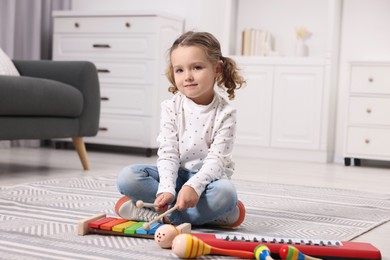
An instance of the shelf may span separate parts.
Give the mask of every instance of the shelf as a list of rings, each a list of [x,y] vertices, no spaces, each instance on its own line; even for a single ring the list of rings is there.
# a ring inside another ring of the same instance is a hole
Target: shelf
[[[320,66],[328,64],[328,60],[322,57],[299,57],[287,56],[283,57],[259,56],[249,56],[231,55],[233,56],[228,56],[233,59],[238,63],[252,64],[263,65],[306,65],[311,66],[316,65]]]

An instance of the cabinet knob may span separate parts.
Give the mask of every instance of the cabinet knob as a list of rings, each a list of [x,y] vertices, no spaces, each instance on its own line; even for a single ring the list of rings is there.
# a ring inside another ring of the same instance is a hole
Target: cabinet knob
[[[371,84],[374,80],[373,77],[369,77],[368,80]]]
[[[131,27],[131,23],[130,22],[126,22],[125,25],[128,29],[129,28]]]
[[[75,22],[74,25],[76,28],[79,28],[80,26],[78,22]]]
[[[101,97],[101,101],[109,101],[109,98],[107,97]]]
[[[369,139],[365,139],[365,143],[368,144],[370,143],[370,140]]]
[[[106,127],[99,127],[99,131],[108,131],[108,128]]]
[[[366,111],[369,115],[372,111],[372,109],[371,108],[367,108]]]

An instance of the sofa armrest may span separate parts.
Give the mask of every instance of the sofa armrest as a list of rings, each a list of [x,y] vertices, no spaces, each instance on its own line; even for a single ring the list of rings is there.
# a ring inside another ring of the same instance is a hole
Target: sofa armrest
[[[40,60],[13,60],[14,63],[20,74],[23,76],[35,77],[54,80],[68,84],[75,87],[83,94],[84,104],[83,111],[80,120],[80,136],[95,136],[98,130],[100,111],[100,87],[96,68],[93,63],[86,61],[62,61]]]

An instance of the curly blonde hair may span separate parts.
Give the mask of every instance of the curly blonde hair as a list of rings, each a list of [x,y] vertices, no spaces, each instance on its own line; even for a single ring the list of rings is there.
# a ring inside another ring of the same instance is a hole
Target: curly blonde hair
[[[205,52],[208,58],[212,63],[222,61],[222,72],[216,81],[219,88],[225,90],[228,94],[229,101],[235,99],[235,90],[240,88],[247,83],[240,74],[235,61],[231,58],[222,56],[220,44],[218,40],[211,34],[207,32],[196,32],[190,31],[185,33],[175,40],[172,46],[169,50],[168,66],[166,71],[166,75],[171,84],[168,90],[174,94],[178,92],[178,89],[175,82],[173,68],[170,58],[173,51],[180,46],[196,46],[202,48]]]

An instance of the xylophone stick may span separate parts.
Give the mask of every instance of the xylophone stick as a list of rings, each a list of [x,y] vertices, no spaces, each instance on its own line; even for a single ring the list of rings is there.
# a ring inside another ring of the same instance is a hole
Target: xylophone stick
[[[196,237],[189,234],[181,234],[176,236],[172,244],[172,251],[180,258],[196,258],[200,256],[209,254],[216,255],[223,255],[236,257],[241,258],[254,259],[254,253],[246,251],[240,250],[220,249],[220,248],[213,247],[204,242]]]
[[[279,251],[279,254],[282,259],[289,260],[322,260],[319,258],[317,258],[306,255],[300,252],[296,247],[289,245],[285,245],[281,247]]]
[[[156,204],[150,203],[146,203],[141,200],[138,200],[136,203],[136,207],[141,208],[145,207],[150,208],[158,207],[158,205]]]
[[[156,222],[164,217],[178,208],[178,207],[176,204],[175,206],[169,209],[163,213],[161,214],[151,221],[143,224],[143,228],[146,230],[149,230],[150,229],[150,225],[155,222]]]
[[[266,245],[260,244],[254,249],[254,253],[256,260],[273,260],[273,258],[271,256],[270,250]]]

